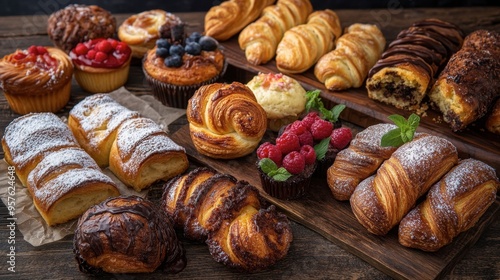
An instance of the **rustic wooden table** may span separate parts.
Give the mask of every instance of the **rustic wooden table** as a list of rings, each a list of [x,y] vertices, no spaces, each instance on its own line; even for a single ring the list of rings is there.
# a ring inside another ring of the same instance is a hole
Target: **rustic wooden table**
[[[391,277],[349,251],[300,224],[292,221],[294,239],[288,255],[279,263],[265,271],[254,274],[245,274],[231,270],[213,261],[205,245],[182,240],[187,252],[188,264],[184,271],[177,275],[168,275],[168,277],[183,279],[237,279],[287,278],[302,279],[306,278],[333,279],[353,278],[360,279],[390,279]],[[79,272],[72,251],[72,235],[60,241],[36,247],[26,242],[19,231],[11,232],[9,228],[8,212],[4,204],[0,202],[0,276],[21,279],[84,279],[88,277]],[[379,24],[388,41],[392,40],[400,30],[415,20],[433,17],[453,22],[460,26],[467,32],[481,28],[500,31],[500,7],[436,9],[404,9],[389,5],[387,9],[377,10],[337,10],[343,26],[358,22],[369,22]],[[473,245],[462,252],[459,261],[442,275],[445,279],[500,279],[500,222],[497,218],[485,230]],[[26,48],[33,44],[42,45],[52,45],[46,33],[47,15],[37,14],[25,16],[0,17],[0,57],[12,52],[17,48]],[[150,90],[144,80],[140,65],[136,64],[132,67],[126,87],[129,91],[137,95],[150,94]],[[203,13],[180,13],[179,15],[188,25],[188,31],[203,31]],[[9,122],[18,116],[10,110],[3,94],[0,98],[0,137]],[[65,109],[58,114],[66,116],[70,108],[88,95],[74,82],[72,88],[72,97]],[[15,240],[15,273],[8,271],[9,238],[14,235]],[[226,78],[235,80],[247,76],[232,66]],[[170,126],[170,131],[174,132],[185,124],[185,119],[179,119]],[[164,276],[160,272],[136,277],[143,279],[154,279]],[[112,275],[116,279],[134,279],[135,275]],[[119,24],[129,15],[115,15]],[[0,157],[3,158],[3,150]]]

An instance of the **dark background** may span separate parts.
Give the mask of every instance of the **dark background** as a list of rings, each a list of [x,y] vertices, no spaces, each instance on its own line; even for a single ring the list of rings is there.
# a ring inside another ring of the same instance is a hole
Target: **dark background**
[[[212,6],[220,4],[222,0],[184,0],[140,1],[121,0],[115,1],[100,1],[96,0],[82,1],[60,0],[0,0],[0,16],[18,15],[50,14],[53,12],[73,3],[86,4],[95,4],[104,8],[113,13],[135,13],[157,8],[170,12],[206,11]],[[423,7],[443,7],[466,6],[499,6],[499,0],[481,0],[477,1],[467,0],[460,1],[442,0],[435,1],[425,0],[413,0],[407,1],[395,0],[310,0],[315,10],[330,8],[331,9],[366,9],[400,7],[406,8]]]

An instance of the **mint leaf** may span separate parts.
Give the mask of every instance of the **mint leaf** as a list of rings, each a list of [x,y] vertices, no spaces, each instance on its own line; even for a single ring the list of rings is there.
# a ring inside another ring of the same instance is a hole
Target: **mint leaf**
[[[293,175],[287,171],[284,167],[280,167],[280,168],[276,170],[277,172],[271,176],[274,180],[279,181],[285,181]]]
[[[320,141],[320,143],[316,144],[314,147],[314,148],[316,155],[316,159],[318,160],[322,160],[325,156],[329,146],[331,136]]]
[[[420,117],[412,112],[407,121],[403,116],[397,115],[392,115],[388,117],[390,119],[399,127],[388,132],[382,137],[381,142],[381,146],[385,147],[390,146],[398,147],[405,143],[410,142],[413,138],[420,121]]]
[[[335,106],[330,110],[332,113],[332,117],[330,121],[332,122],[336,122],[337,121],[339,117],[341,112],[345,109],[346,105],[342,104],[339,104]]]
[[[268,158],[264,158],[260,160],[258,164],[262,171],[270,177],[277,181],[285,181],[293,175],[284,168],[282,167],[277,168],[279,167],[270,159]]]
[[[320,97],[320,90],[314,90],[312,91],[307,91],[306,94],[306,111],[307,113],[314,109],[318,110],[319,112],[320,108],[324,107],[322,101]]]
[[[264,158],[259,161],[259,166],[262,170],[264,173],[268,174],[278,169],[277,165],[271,159],[267,158]]]

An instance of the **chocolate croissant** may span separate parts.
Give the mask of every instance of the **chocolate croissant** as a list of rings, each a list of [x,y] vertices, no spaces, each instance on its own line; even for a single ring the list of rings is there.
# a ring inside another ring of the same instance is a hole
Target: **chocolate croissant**
[[[362,181],[355,189],[350,199],[351,207],[356,218],[369,232],[379,235],[384,235],[391,229],[415,206],[417,199],[426,193],[432,185],[436,182],[458,162],[458,155],[456,147],[446,139],[435,136],[426,135],[402,145],[381,165],[376,174]]]
[[[220,41],[223,41],[228,39],[239,32],[250,23],[257,19],[262,12],[264,8],[274,3],[276,0],[231,0],[229,1],[224,1],[220,4],[212,7],[207,12],[204,19],[204,31],[205,35],[210,36]]]
[[[79,220],[75,232],[73,244],[73,249],[80,271],[97,275],[105,273],[146,273],[160,269],[166,272],[177,273],[183,270],[186,264],[184,249],[178,239],[169,218],[153,204],[149,201],[136,196],[121,196],[109,199],[87,210]]]
[[[309,0],[278,0],[275,5],[269,6],[264,9],[260,18],[243,29],[238,38],[238,42],[241,49],[245,51],[245,55],[248,62],[255,65],[266,63],[274,57],[276,50],[278,44],[287,30],[293,27],[306,22],[308,15],[312,12],[313,8]]]
[[[352,87],[356,88],[361,86],[364,82],[369,70],[370,70],[380,57],[385,47],[386,41],[382,33],[377,26],[369,24],[353,24],[346,29],[343,35],[337,39],[335,50],[329,52],[320,58],[314,69],[314,74],[320,82],[324,83],[326,88],[330,90],[344,90]]]
[[[262,208],[262,199],[257,189],[244,181],[239,181],[230,175],[218,173],[212,169],[204,167],[196,169],[186,174],[172,179],[164,185],[162,200],[162,208],[171,217],[176,227],[183,230],[185,236],[190,239],[207,243],[211,254],[216,261],[235,268],[251,272],[262,270],[274,264],[286,255],[293,237],[289,221],[286,216],[276,211],[275,207],[271,205],[266,209]]]
[[[203,86],[198,89],[189,101],[186,113],[189,124],[190,134],[192,140],[195,147],[199,153],[213,158],[228,159],[238,158],[249,154],[254,151],[262,138],[267,128],[267,117],[266,113],[262,107],[257,101],[252,91],[245,85],[238,82],[234,82],[230,84],[216,83]]]
[[[139,192],[159,180],[167,180],[183,172],[188,168],[189,164],[184,148],[173,142],[162,128],[151,119],[140,117],[138,113],[127,109],[105,94],[96,94],[86,98],[75,106],[70,112],[68,124],[81,146],[98,162],[101,167],[109,166],[110,170],[124,183]]]
[[[398,235],[399,241],[402,245],[427,251],[436,251],[448,244],[458,235],[474,226],[487,209],[496,199],[496,193],[500,187],[500,183],[493,168],[482,162],[474,159],[466,159],[461,161],[430,189],[426,199],[404,217],[400,223]]]
[[[335,45],[335,41],[338,39],[342,32],[340,21],[336,13],[332,10],[326,9],[327,10],[316,11],[310,14],[307,20],[307,23],[296,26],[286,31],[276,50],[276,65],[279,71],[283,73],[301,73],[306,71],[318,61],[323,55],[332,50]]]

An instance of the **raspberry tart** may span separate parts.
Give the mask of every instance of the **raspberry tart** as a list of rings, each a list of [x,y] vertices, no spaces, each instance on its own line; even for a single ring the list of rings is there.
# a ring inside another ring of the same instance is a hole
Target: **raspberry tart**
[[[0,89],[2,89],[11,109],[18,114],[26,114],[32,112],[56,112],[63,108],[69,100],[73,70],[73,66],[69,57],[62,51],[54,47],[34,46],[21,50],[17,50],[13,53],[5,56],[0,60]]]
[[[79,85],[85,90],[92,93],[105,93],[110,92],[124,85],[128,78],[131,57],[131,49],[126,43],[110,38],[97,38],[86,42],[77,44],[75,48],[70,51],[70,56],[75,66],[75,77]]]
[[[184,31],[184,24],[162,30],[162,38],[156,41],[156,46],[151,50],[147,52],[143,59],[143,70],[147,80],[151,87],[155,97],[165,105],[180,108],[186,108],[189,100],[197,89],[203,85],[215,83],[221,77],[224,75],[226,68],[225,56],[221,50],[217,41],[211,37],[195,32],[187,36]]]

